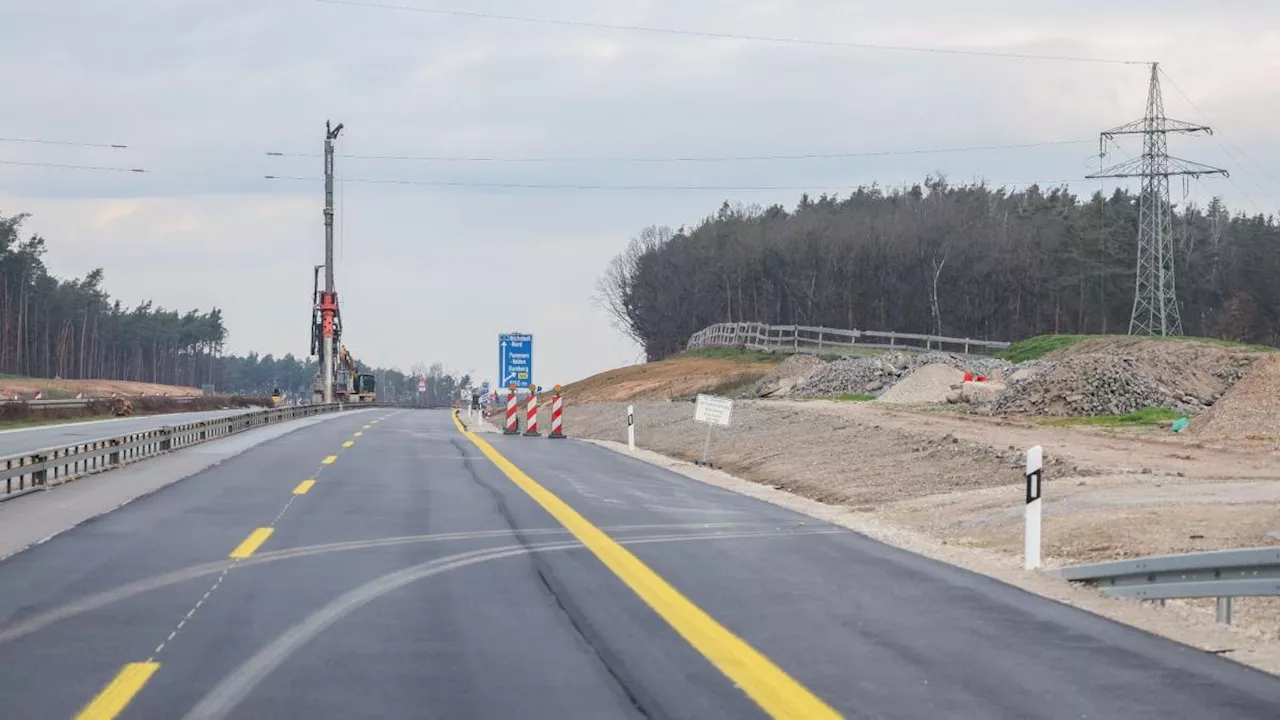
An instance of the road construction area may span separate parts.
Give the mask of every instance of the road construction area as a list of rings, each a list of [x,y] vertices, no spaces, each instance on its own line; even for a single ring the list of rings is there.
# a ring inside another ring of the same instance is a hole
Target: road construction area
[[[1280,679],[848,530],[585,442],[467,432],[445,411],[378,409],[332,416],[255,446],[0,562],[0,696],[10,717],[446,717],[526,718],[969,717],[1271,718],[1280,699]],[[51,502],[57,491],[21,498],[18,502]]]
[[[851,528],[1012,581],[1023,551],[1024,462],[1027,449],[1039,444],[1045,451],[1043,553],[1047,567],[1154,555],[1280,544],[1280,366],[1274,353],[1235,346],[1117,338],[1083,343],[1064,354],[1022,363],[936,353],[887,353],[830,360],[801,355],[773,361],[766,372],[744,379],[741,370],[762,360],[718,359],[735,384],[719,382],[700,357],[701,375],[680,373],[683,357],[642,367],[649,384],[632,396],[605,393],[587,380],[585,403],[570,395],[566,413],[568,434],[614,443],[625,443],[627,406],[633,407],[638,447],[678,461],[671,468],[698,473],[690,463],[702,457],[707,427],[694,422],[693,393],[717,392],[736,398],[731,426],[712,429],[710,462],[730,476],[823,505],[816,513],[838,512]],[[1227,633],[1193,639],[1188,625],[1214,624],[1213,600],[1175,600],[1142,618],[1126,620],[1279,673],[1280,602],[1270,598],[1237,598],[1235,624]],[[1116,617],[1130,612],[1114,602],[1092,608]],[[670,375],[678,392],[663,394],[662,376]],[[1190,421],[1181,433],[1170,427],[1180,416]],[[687,390],[698,377],[706,378],[703,389]],[[623,386],[631,379],[620,369],[617,376]],[[1044,586],[1033,589],[1051,594],[1061,589]]]

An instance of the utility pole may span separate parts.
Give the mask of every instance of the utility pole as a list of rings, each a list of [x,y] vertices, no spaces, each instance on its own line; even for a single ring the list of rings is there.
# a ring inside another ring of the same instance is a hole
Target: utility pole
[[[1114,165],[1086,177],[1091,178],[1142,178],[1140,202],[1134,301],[1129,329],[1129,335],[1179,335],[1183,333],[1175,286],[1175,262],[1169,182],[1171,176],[1229,175],[1226,170],[1169,156],[1166,137],[1170,133],[1213,133],[1210,127],[1172,119],[1165,116],[1157,63],[1151,63],[1149,87],[1144,118],[1102,132],[1100,136],[1100,155],[1105,155],[1105,143],[1120,135],[1143,135],[1143,149],[1141,157]]]
[[[321,298],[321,310],[323,326],[323,394],[325,403],[333,403],[334,352],[335,334],[340,331],[335,321],[338,315],[337,297],[335,287],[333,249],[333,219],[334,147],[333,143],[343,128],[341,122],[332,128],[327,120],[324,147],[325,199],[324,215],[325,233],[325,288]]]

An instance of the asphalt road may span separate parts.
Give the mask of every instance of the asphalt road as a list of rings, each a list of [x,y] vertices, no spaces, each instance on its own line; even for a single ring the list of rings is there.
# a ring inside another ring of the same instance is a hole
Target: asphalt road
[[[461,434],[444,411],[387,411],[335,418],[285,435],[0,562],[0,716],[19,718],[111,717],[500,718],[720,718],[844,716],[862,718],[1275,718],[1280,707],[1280,679],[815,521],[580,442],[485,435],[479,443]]]
[[[179,413],[174,413],[91,421],[71,422],[0,431],[0,457],[51,447],[68,445],[158,428],[167,425],[174,425],[232,416],[263,408],[240,409]]]

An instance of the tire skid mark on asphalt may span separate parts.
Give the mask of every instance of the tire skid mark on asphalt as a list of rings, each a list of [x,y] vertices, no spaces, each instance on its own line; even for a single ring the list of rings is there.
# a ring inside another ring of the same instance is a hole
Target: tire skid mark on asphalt
[[[210,720],[227,716],[273,671],[304,645],[347,615],[376,598],[417,581],[473,565],[525,554],[587,548],[577,539],[533,544],[519,544],[462,552],[438,558],[388,574],[348,591],[292,626],[229,673],[183,716],[184,720]],[[810,527],[794,531],[767,529],[757,531],[651,536],[618,540],[629,545],[705,540],[726,540],[789,537],[845,533],[843,529]]]
[[[145,593],[219,573],[225,565],[222,560],[177,570],[117,587],[47,611],[9,628],[0,631],[0,644],[24,637],[56,623]],[[241,568],[330,553],[382,548],[413,544],[515,537],[510,527],[504,529],[391,537],[357,541],[347,541],[272,551],[255,555],[242,561]],[[737,528],[740,532],[753,528],[781,531],[790,528],[797,530],[812,529],[813,523],[798,522],[790,526],[767,523],[724,522],[715,523],[651,524],[608,526],[601,528],[612,533],[622,533],[642,531],[695,529],[706,530],[729,530]],[[521,529],[524,535],[565,535],[569,532],[561,528]],[[211,589],[197,603],[197,607],[209,598]]]
[[[692,602],[641,560],[559,497],[537,482],[477,434],[466,429],[455,410],[452,416],[456,429],[533,501],[567,529],[620,581],[629,588],[691,646],[754,702],[764,712],[773,718],[817,719],[840,718],[840,714],[774,662]]]
[[[157,659],[168,644],[172,643],[195,613],[221,585],[229,573],[243,561],[252,557],[254,552],[274,533],[275,527],[302,493],[295,491],[268,525],[256,529],[232,551],[213,584],[196,603],[178,622],[176,626],[143,663],[128,663],[78,714],[76,720],[112,720],[119,715],[161,666]],[[308,479],[313,483],[322,473],[325,465],[331,465],[337,458],[336,454],[324,458],[319,469]],[[343,443],[343,447],[349,447],[355,443],[350,440]]]

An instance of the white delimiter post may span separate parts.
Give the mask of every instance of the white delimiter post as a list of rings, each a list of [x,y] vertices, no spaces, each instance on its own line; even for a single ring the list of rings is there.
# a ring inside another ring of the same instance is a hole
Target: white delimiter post
[[[634,453],[636,448],[635,443],[634,418],[634,408],[630,404],[627,408],[627,434],[629,451]]]
[[[1028,450],[1026,458],[1026,490],[1025,523],[1024,568],[1028,570],[1040,567],[1041,533],[1041,520],[1042,516],[1041,497],[1043,447],[1037,445]]]

